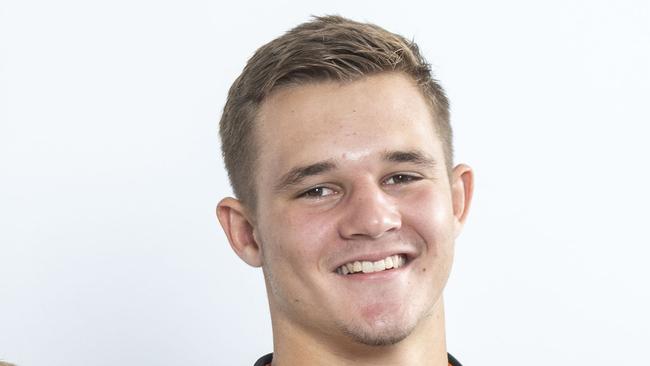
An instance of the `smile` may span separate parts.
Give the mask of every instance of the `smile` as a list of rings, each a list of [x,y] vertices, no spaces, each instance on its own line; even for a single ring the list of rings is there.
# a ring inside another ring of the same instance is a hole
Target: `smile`
[[[406,256],[402,254],[389,256],[384,259],[376,261],[355,261],[344,264],[337,268],[336,272],[341,275],[346,275],[358,273],[370,273],[379,272],[391,269],[396,269],[402,266],[406,263]]]

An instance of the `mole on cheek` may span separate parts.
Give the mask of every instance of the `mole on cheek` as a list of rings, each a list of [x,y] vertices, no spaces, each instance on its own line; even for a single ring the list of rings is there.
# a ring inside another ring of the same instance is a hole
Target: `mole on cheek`
[[[426,272],[426,268],[422,268],[422,272]]]

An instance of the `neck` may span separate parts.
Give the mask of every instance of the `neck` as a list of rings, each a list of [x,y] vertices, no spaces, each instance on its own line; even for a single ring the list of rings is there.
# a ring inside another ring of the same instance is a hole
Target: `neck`
[[[336,337],[320,334],[311,329],[306,329],[272,316],[274,348],[273,366],[285,366],[302,364],[315,366],[324,365],[332,366],[347,365],[363,366],[368,365],[382,366],[395,365],[413,365],[448,366],[446,346],[443,300],[441,296],[427,317],[423,318],[413,332],[403,340],[395,344],[386,346],[370,346],[357,343],[342,334]]]

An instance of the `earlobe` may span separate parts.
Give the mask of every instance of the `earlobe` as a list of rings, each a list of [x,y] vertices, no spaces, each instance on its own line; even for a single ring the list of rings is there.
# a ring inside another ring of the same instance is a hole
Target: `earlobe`
[[[452,170],[452,184],[451,188],[452,192],[453,209],[455,220],[455,236],[457,237],[460,233],[468,215],[473,193],[474,185],[474,178],[472,169],[468,166],[464,164],[459,164]]]
[[[254,234],[254,229],[252,224],[242,203],[237,199],[228,197],[221,200],[217,206],[216,213],[219,221],[225,233],[232,248],[239,257],[245,262],[251,266],[256,267],[260,267],[262,263],[261,251]]]

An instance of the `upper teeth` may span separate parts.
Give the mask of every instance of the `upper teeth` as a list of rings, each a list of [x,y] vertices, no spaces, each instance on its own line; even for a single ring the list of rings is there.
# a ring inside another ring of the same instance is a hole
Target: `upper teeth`
[[[336,269],[337,273],[344,275],[361,272],[366,273],[379,272],[387,269],[396,268],[403,266],[406,260],[405,255],[393,255],[375,262],[367,261],[354,261],[341,266]]]

